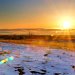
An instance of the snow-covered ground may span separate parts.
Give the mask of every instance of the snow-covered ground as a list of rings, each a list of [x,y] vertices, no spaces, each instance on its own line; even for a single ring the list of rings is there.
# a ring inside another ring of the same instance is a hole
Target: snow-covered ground
[[[14,60],[13,61],[9,61],[6,63],[0,65],[0,75],[75,75],[75,52],[68,51],[56,49],[52,49],[49,47],[43,47],[24,45],[20,45],[5,43],[0,43],[0,52],[1,50],[5,51],[9,51],[11,53],[7,54],[0,55],[0,60],[2,60],[11,56],[15,57],[14,58]]]

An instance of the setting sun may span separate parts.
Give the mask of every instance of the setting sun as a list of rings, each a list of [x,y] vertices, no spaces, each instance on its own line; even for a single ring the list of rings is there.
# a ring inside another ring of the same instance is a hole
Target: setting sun
[[[71,16],[66,16],[68,17],[64,16],[60,18],[59,17],[58,23],[58,27],[63,30],[67,29],[71,29],[73,26],[73,20]]]
[[[63,29],[70,29],[71,25],[70,21],[64,21],[63,24]]]

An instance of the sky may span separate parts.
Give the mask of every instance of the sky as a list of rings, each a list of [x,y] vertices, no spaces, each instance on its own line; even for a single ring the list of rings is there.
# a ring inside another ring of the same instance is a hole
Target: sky
[[[41,28],[52,29],[56,29],[60,28],[59,23],[60,20],[61,22],[61,19],[65,19],[65,17],[66,17],[73,21],[72,24],[72,28],[74,28],[75,12],[75,0],[0,0],[0,29],[13,29],[24,28],[22,29],[27,28]]]

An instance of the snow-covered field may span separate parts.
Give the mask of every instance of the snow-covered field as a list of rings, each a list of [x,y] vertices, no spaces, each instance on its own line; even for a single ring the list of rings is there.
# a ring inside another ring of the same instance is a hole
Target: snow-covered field
[[[1,50],[9,52],[7,51],[11,52],[8,54],[4,54],[0,55],[0,60],[2,60],[11,56],[15,57],[14,58],[14,60],[13,61],[9,61],[6,63],[0,65],[0,75],[75,75],[75,52],[72,52],[59,49],[58,50],[56,49],[52,49],[49,47],[43,47],[24,45],[20,45],[5,43],[0,43],[0,53],[1,51]]]

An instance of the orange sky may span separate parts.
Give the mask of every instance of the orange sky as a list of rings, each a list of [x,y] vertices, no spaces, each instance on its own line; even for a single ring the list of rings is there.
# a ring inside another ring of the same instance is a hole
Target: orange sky
[[[75,17],[74,12],[75,14],[75,1],[73,0],[28,0],[30,1],[26,0],[15,0],[11,1],[7,0],[8,1],[0,1],[0,9],[1,7],[0,12],[0,29],[9,29],[24,28],[49,28],[47,29],[58,28],[56,29],[60,28],[59,23],[61,20],[62,19],[66,17],[64,16],[67,16],[71,18],[72,18],[73,23],[72,24],[72,28],[75,28],[74,23]]]

